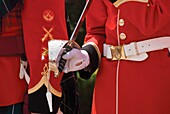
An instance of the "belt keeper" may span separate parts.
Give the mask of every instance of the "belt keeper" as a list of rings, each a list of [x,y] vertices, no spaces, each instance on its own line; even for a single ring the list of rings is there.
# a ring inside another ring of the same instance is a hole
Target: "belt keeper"
[[[107,50],[110,49],[111,46],[106,44],[104,44],[103,47],[104,57],[105,55],[108,59],[112,59],[112,56],[111,51]]]
[[[129,44],[133,47],[132,49],[134,50],[132,50],[134,53],[134,55],[138,55],[139,53],[137,47],[137,43],[136,42],[133,42]]]
[[[128,45],[125,45],[125,48],[126,56],[132,56],[140,54],[138,53],[137,44],[136,42],[133,42]]]

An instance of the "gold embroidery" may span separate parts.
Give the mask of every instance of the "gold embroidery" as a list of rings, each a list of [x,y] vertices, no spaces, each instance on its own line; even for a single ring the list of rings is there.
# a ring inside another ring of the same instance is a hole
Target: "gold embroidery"
[[[53,11],[49,10],[45,10],[43,13],[43,19],[48,22],[49,22],[53,21],[54,17],[54,15]]]
[[[129,1],[134,2],[132,1],[136,2],[139,2],[148,3],[148,0],[118,0],[112,4],[116,7],[118,7],[122,4],[126,2],[131,2]]]
[[[59,97],[61,97],[62,93],[54,89],[50,83],[49,84],[45,83],[45,86],[48,87],[49,85],[50,91],[51,92],[55,95]]]
[[[42,56],[46,56],[48,53],[48,49],[44,48],[43,47],[44,52],[43,50]]]
[[[41,73],[42,76],[47,76],[48,70],[49,68],[47,64],[45,64],[44,68],[43,66],[43,71]]]
[[[49,68],[47,63],[46,63],[43,68],[43,71],[41,73],[42,77],[40,81],[39,80],[38,84],[35,85],[35,86],[28,90],[29,95],[30,94],[36,91],[44,84],[49,90],[51,92],[55,95],[59,97],[61,97],[62,93],[54,89],[50,83],[49,82],[49,78],[48,80],[49,76],[48,78],[48,72]]]
[[[42,77],[40,81],[34,86],[28,90],[29,95],[30,94],[37,91],[40,87],[41,88],[42,85],[44,85],[47,87],[47,91],[48,90],[54,94],[56,96],[61,97],[62,93],[59,91],[58,91],[51,85],[49,79],[50,81],[50,70],[48,64],[46,63],[43,68],[41,73]],[[53,36],[51,32],[53,31],[54,27],[52,27],[49,29],[45,28],[47,27],[42,26],[42,29],[45,33],[43,37],[42,39],[41,37],[42,45],[41,49],[43,50],[42,53],[42,58],[48,54],[48,48],[47,50],[46,45],[49,39],[52,40],[53,38]],[[54,18],[54,13],[50,10],[45,10],[43,13],[43,19],[48,22],[52,21]],[[43,60],[46,58],[42,59]]]
[[[46,33],[42,39],[42,43],[43,42],[46,40],[48,39],[46,38],[50,38],[52,40],[53,39],[53,35],[50,33],[52,32],[54,28],[52,27],[51,26],[50,30],[48,30],[44,27],[42,27],[43,29]]]
[[[48,84],[46,83],[47,81],[46,82],[47,78],[46,76],[43,76],[39,82],[38,84],[37,84],[33,87],[28,90],[28,94],[34,93],[36,91],[44,84],[45,84],[46,88]],[[49,84],[50,88],[50,91],[56,96],[61,97],[62,93],[53,88],[51,84]]]

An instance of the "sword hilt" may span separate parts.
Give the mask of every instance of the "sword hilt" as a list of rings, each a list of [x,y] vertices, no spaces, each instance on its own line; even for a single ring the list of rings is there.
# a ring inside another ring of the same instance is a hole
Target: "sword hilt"
[[[61,58],[59,61],[59,65],[58,68],[59,72],[62,72],[64,68],[67,61],[68,60],[63,59],[62,56],[66,54],[67,52],[71,51],[73,47],[71,43],[69,43],[64,46],[64,50],[61,56]]]
[[[79,19],[73,32],[70,38],[70,42],[69,40],[70,43],[66,44],[67,45],[63,48],[65,48],[61,56],[61,59],[59,61],[59,67],[58,68],[59,72],[62,72],[66,63],[67,60],[63,59],[62,56],[68,52],[71,51],[74,46],[74,43],[72,42],[75,42],[79,31],[82,24],[85,18],[90,6],[92,2],[92,0],[87,0],[87,1],[83,10]]]

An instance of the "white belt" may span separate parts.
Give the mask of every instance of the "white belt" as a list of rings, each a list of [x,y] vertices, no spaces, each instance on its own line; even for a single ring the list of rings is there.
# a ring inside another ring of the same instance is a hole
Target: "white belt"
[[[133,42],[129,44],[127,44],[120,46],[114,46],[106,44],[103,45],[103,54],[106,58],[114,60],[119,60],[121,59],[126,60],[141,61],[145,60],[148,56],[146,52],[148,52],[160,50],[167,48],[168,48],[170,52],[170,37],[158,37],[160,38],[156,38],[142,41],[137,42]]]

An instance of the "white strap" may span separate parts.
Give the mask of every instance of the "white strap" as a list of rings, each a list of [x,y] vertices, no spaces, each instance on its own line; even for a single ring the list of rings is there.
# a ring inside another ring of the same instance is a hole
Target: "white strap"
[[[27,73],[25,69],[24,68],[24,73],[25,79],[28,85],[30,82],[30,77]]]
[[[103,45],[103,54],[106,58],[111,59],[112,59],[112,53],[111,55],[110,45],[104,44]]]
[[[25,77],[25,79],[27,83],[28,85],[30,81],[30,78],[26,71],[26,69],[24,67],[23,63],[21,61],[20,65],[20,69],[19,78],[22,79]]]
[[[146,40],[138,42],[134,43],[136,42],[131,43],[127,45],[124,45],[125,53],[126,56],[129,57],[127,56],[132,56],[142,53],[149,52],[153,51],[160,50],[167,48],[170,48],[170,37],[158,37],[160,38],[149,39],[151,40]]]
[[[144,60],[148,57],[147,52],[155,51],[160,50],[167,48],[168,48],[168,49],[170,53],[170,37],[158,37],[160,38],[156,38],[142,41],[137,42],[133,42],[129,44],[125,45],[123,45],[125,54],[127,58],[127,60],[139,61],[143,61]],[[110,49],[111,45],[104,44],[103,47],[103,54],[106,58],[111,59],[112,59],[111,49],[110,51]]]

